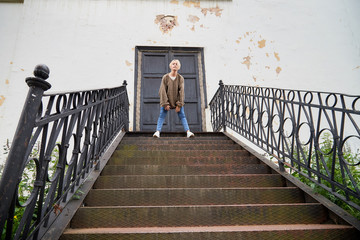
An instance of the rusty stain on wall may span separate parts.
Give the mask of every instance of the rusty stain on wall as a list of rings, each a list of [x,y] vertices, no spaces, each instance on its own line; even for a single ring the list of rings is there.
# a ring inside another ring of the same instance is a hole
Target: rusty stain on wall
[[[246,65],[248,69],[250,69],[251,61],[250,63],[251,58],[252,57],[248,56],[243,58],[244,60],[245,61],[241,63],[245,65]]]
[[[277,60],[280,61],[280,58],[278,53],[274,52],[274,55]]]
[[[222,13],[223,9],[221,9],[217,6],[214,8],[202,8],[201,12],[204,14],[205,17],[209,11],[210,14],[213,14],[218,17],[220,17]]]
[[[5,99],[6,98],[2,95],[0,95],[0,106],[4,103]]]
[[[258,47],[260,48],[264,48],[265,46],[266,40],[264,39],[260,41],[258,41]]]
[[[7,84],[9,84],[9,80],[7,79],[5,80],[5,84],[9,85]]]
[[[177,0],[171,0],[170,3],[173,4],[179,4],[179,1]]]
[[[198,0],[192,0],[194,1],[189,0],[185,0],[183,4],[183,5],[187,7],[191,7],[192,5],[196,8],[200,8],[200,1]]]
[[[174,27],[179,25],[177,21],[177,16],[167,15],[157,15],[155,19],[155,23],[158,24],[160,29],[163,33],[167,33],[171,31]]]
[[[360,69],[360,66],[358,66],[353,69],[352,70]]]

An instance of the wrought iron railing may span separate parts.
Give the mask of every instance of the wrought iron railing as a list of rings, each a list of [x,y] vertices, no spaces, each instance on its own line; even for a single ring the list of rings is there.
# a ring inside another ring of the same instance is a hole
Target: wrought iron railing
[[[360,96],[352,96],[344,94],[280,89],[259,87],[225,85],[220,81],[220,86],[210,103],[211,117],[212,126],[214,131],[225,130],[229,128],[267,152],[271,156],[276,158],[281,171],[287,171],[294,172],[318,185],[359,211],[360,193],[359,189],[360,159],[359,149],[360,145]],[[349,159],[349,149],[353,149],[351,163]],[[324,144],[331,145],[325,152]]]
[[[129,106],[125,80],[122,86],[115,88],[76,92],[71,92],[52,94],[42,94],[52,86],[45,81],[50,73],[46,65],[37,65],[34,72],[35,77],[27,78],[26,82],[30,87],[0,182],[0,231],[2,238],[11,239],[39,239],[61,211],[64,204],[71,199],[90,172],[99,166],[99,159],[116,135],[123,131],[128,131]],[[27,187],[31,186],[27,195],[20,198],[19,194],[20,184],[25,175],[28,180]],[[30,171],[34,171],[34,178],[29,177]]]

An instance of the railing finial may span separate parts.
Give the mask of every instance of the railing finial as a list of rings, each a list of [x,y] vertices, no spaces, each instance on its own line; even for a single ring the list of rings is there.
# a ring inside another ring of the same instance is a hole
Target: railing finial
[[[224,85],[222,80],[219,81],[219,86],[220,86]]]
[[[44,64],[39,64],[35,66],[34,72],[33,72],[35,77],[30,77],[26,78],[26,83],[27,83],[29,87],[36,86],[34,87],[39,87],[43,89],[44,92],[50,88],[51,88],[51,84],[47,82],[46,81],[46,80],[49,76],[50,71],[48,67]]]
[[[127,86],[128,85],[126,80],[123,81],[123,86]]]
[[[46,80],[49,76],[50,71],[47,65],[43,64],[39,64],[35,66],[34,73],[35,77],[42,78],[40,79]]]

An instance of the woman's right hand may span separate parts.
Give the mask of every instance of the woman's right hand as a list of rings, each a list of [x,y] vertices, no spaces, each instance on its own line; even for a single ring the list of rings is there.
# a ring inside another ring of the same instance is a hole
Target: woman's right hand
[[[167,107],[166,105],[164,109],[167,111],[171,110],[170,109],[170,105],[167,105]]]

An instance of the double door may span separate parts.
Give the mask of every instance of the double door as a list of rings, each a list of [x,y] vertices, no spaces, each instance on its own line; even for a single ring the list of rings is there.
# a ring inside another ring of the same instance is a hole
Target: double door
[[[199,82],[199,71],[198,60],[200,52],[186,51],[179,51],[169,49],[165,50],[141,51],[141,81],[140,130],[143,131],[155,131],[160,109],[160,99],[158,93],[163,75],[170,72],[169,63],[174,59],[178,59],[181,63],[181,67],[178,72],[184,77],[185,104],[184,109],[189,126],[192,131],[201,131],[202,116],[201,111],[201,104]],[[168,113],[162,128],[162,132],[180,132],[184,130],[180,120],[175,110],[168,111]]]

